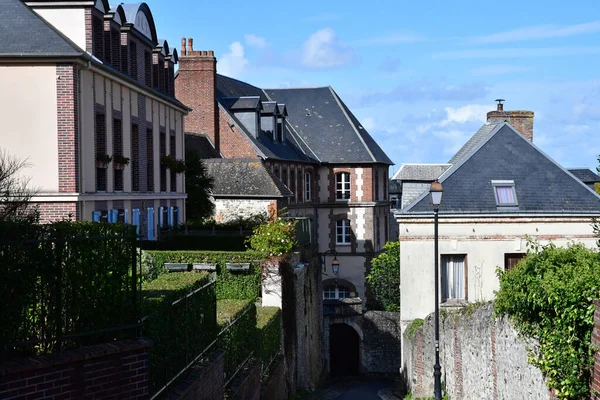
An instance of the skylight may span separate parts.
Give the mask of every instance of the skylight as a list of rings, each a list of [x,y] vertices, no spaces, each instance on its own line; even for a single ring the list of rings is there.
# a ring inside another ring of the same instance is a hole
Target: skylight
[[[501,207],[510,206],[518,206],[518,201],[517,199],[514,181],[510,180],[493,180],[491,181],[493,188],[497,206]]]

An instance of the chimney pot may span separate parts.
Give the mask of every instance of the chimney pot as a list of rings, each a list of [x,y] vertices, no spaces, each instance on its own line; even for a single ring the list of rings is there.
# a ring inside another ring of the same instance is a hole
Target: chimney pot
[[[208,53],[209,56],[213,56],[214,58],[214,51],[213,50],[209,50]]]
[[[191,53],[193,52],[193,38],[189,38],[188,41],[188,52]]]
[[[186,54],[186,39],[184,36],[181,41],[181,54],[185,56]]]
[[[503,99],[497,99],[494,101],[498,102],[497,109],[497,111],[503,111],[503,104],[502,102],[506,101]]]

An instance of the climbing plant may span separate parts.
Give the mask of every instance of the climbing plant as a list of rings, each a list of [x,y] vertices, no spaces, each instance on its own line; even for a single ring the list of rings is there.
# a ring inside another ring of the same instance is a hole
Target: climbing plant
[[[371,261],[372,266],[367,275],[366,280],[370,288],[373,292],[380,307],[387,311],[400,311],[400,250],[398,241],[386,243],[384,247],[385,251]]]
[[[529,362],[539,368],[545,377],[547,386],[555,389],[559,399],[574,399],[589,398],[589,386],[590,372],[593,361],[594,349],[590,341],[593,324],[594,309],[593,300],[600,296],[600,257],[597,251],[588,249],[580,244],[572,244],[565,248],[559,248],[552,244],[543,246],[530,242],[531,249],[527,257],[513,269],[506,272],[498,271],[500,282],[500,290],[496,293],[495,308],[497,315],[508,314],[516,329],[523,337],[536,340],[538,344],[529,346]]]

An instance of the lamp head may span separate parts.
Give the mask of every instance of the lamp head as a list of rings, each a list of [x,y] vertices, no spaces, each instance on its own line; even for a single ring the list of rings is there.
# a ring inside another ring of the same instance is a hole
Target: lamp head
[[[339,271],[340,266],[339,261],[338,261],[336,256],[334,256],[334,258],[332,262],[332,270],[334,274],[337,274]]]
[[[443,192],[442,184],[436,179],[431,185],[430,190],[431,199],[432,203],[435,207],[439,207],[441,203],[442,196]]]

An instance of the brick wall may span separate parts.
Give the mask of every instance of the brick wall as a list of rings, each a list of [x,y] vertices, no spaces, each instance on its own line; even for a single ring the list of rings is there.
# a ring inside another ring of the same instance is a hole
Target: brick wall
[[[261,387],[261,392],[260,396],[261,400],[280,400],[288,398],[288,393],[286,385],[285,372],[285,365],[282,355],[280,358],[275,361],[274,365],[275,365],[270,374],[264,381]]]
[[[138,339],[91,346],[54,355],[34,357],[0,364],[0,398],[5,399],[84,399],[106,399],[110,398],[129,399],[144,399],[148,397],[148,351],[152,344],[148,339]]]
[[[168,389],[167,393],[161,394],[159,398],[165,400],[219,400],[224,398],[224,360],[222,350],[209,354],[206,361],[193,366],[183,378],[177,380],[173,387]]]
[[[506,121],[510,124],[528,140],[533,141],[533,132],[534,112],[530,111],[517,110],[507,111],[500,110],[498,111],[491,111],[487,113],[487,122],[495,122]]]
[[[58,221],[66,219],[76,220],[80,220],[80,208],[76,202],[44,202],[42,203],[32,203],[32,205],[38,207],[40,214],[40,222],[45,223]]]
[[[221,152],[224,158],[257,158],[257,151],[250,143],[245,135],[233,124],[233,120],[222,110],[218,110],[218,125],[216,129],[218,130],[218,136],[213,140],[218,140],[218,143],[214,142],[216,150]],[[190,128],[188,124],[189,118],[194,112],[191,112],[186,119],[187,130],[190,131]]]
[[[260,398],[261,379],[260,375],[261,371],[259,363],[251,363],[239,372],[238,377],[233,381],[228,389],[227,398],[229,400],[259,400]]]
[[[193,39],[189,39],[187,48],[185,38],[183,38],[179,62],[179,69],[178,76],[175,81],[175,95],[182,103],[193,109],[186,118],[187,132],[206,134],[215,145],[216,151],[220,150],[217,121],[218,113],[215,90],[216,78],[216,59],[213,51],[193,51]]]
[[[77,102],[77,68],[72,64],[57,64],[57,118],[58,160],[59,192],[68,192],[73,193],[78,191],[78,161],[77,120],[78,120],[77,111],[78,107]]]

